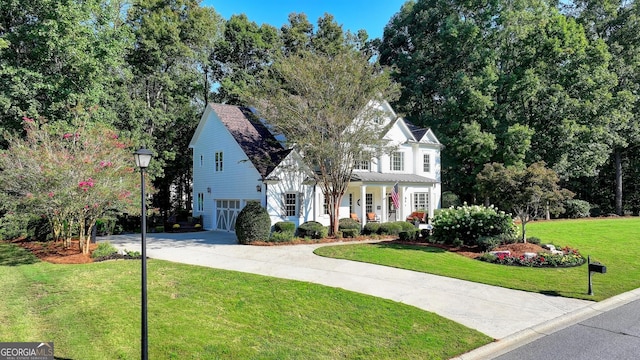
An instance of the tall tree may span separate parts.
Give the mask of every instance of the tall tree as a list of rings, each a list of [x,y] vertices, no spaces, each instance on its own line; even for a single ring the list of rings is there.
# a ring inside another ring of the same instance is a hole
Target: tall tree
[[[369,62],[366,56],[352,50],[348,50],[332,56],[317,52],[302,52],[286,57],[279,57],[253,91],[250,103],[258,109],[261,116],[269,120],[276,130],[285,135],[289,144],[295,144],[310,169],[318,169],[313,175],[329,205],[332,235],[338,228],[338,209],[351,177],[355,159],[370,157],[372,149],[385,145],[382,141],[382,126],[376,122],[377,112],[375,107],[366,107],[372,101],[384,101],[393,95],[393,87],[388,73],[375,64]]]
[[[124,50],[128,47],[129,31],[123,26],[120,16],[121,2],[114,0],[63,1],[59,0],[46,1],[0,0],[0,36],[3,44],[0,48],[0,81],[3,85],[0,89],[0,128],[16,131],[21,130],[19,119],[23,116],[42,116],[48,119],[70,122],[73,117],[71,109],[78,107],[88,108],[97,105],[104,105],[114,77],[122,67]],[[114,114],[109,107],[101,106],[97,111],[104,120],[114,119]]]
[[[220,36],[216,33],[222,30],[222,20],[212,9],[200,7],[199,0],[137,0],[128,10],[127,21],[135,36],[135,46],[127,56],[131,76],[127,83],[127,93],[118,104],[120,119],[119,126],[131,133],[138,142],[155,151],[157,155],[152,164],[151,173],[156,176],[154,182],[159,192],[154,199],[166,217],[174,201],[181,200],[181,195],[176,199],[170,198],[172,185],[182,190],[182,194],[190,195],[187,178],[190,174],[190,162],[184,158],[190,153],[184,139],[189,137],[195,127],[210,89],[210,77],[202,81],[205,71],[211,72],[205,59],[212,46],[212,40]],[[187,200],[183,205],[189,206],[191,202]]]

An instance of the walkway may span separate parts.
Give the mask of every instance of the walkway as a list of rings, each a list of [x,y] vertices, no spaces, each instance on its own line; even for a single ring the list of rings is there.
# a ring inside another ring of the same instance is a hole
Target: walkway
[[[340,288],[384,298],[414,306],[440,315],[486,334],[496,339],[503,339],[578,310],[587,308],[594,303],[590,301],[558,297],[508,289],[417,272],[351,261],[320,257],[313,254],[313,250],[327,244],[286,246],[255,246],[237,245],[234,234],[212,231],[194,233],[163,234],[147,234],[147,255],[151,258],[183,263],[309,282]],[[97,240],[109,241],[118,248],[136,251],[140,251],[140,234],[104,237]]]

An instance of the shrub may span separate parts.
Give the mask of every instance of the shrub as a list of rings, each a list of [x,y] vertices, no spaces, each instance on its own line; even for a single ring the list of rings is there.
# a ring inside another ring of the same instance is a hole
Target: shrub
[[[269,239],[270,242],[291,242],[295,237],[295,223],[288,221],[281,221],[274,224],[272,232]]]
[[[290,232],[294,233],[295,231],[295,223],[290,221],[279,221],[281,222],[276,222],[273,226],[273,231],[276,232]]]
[[[297,230],[297,236],[304,238],[320,239],[326,237],[328,233],[328,228],[324,226],[318,222],[314,221],[308,221],[299,226]]]
[[[380,224],[379,233],[383,235],[398,235],[401,230],[402,232],[402,226],[396,222],[387,222],[389,223],[384,223]]]
[[[117,253],[117,249],[109,242],[100,242],[97,247],[93,252],[91,255],[92,258],[104,257]]]
[[[587,201],[575,199],[570,199],[565,201],[564,207],[565,209],[565,215],[569,218],[582,218],[589,217],[590,213],[591,205]]]
[[[339,230],[352,229],[356,229],[359,231],[361,226],[358,222],[353,219],[349,218],[343,218],[339,219]]]
[[[460,206],[461,204],[459,196],[454,193],[449,191],[444,191],[441,196],[441,200],[442,208],[447,208]]]
[[[397,222],[402,230],[403,231],[411,231],[418,228],[412,223],[407,221],[399,221]]]
[[[343,229],[342,232],[342,236],[345,238],[353,238],[360,234],[360,230],[358,229]]]
[[[417,234],[418,236],[419,229],[415,228],[411,230],[403,230],[399,232],[399,239],[403,241],[415,241],[417,238]]]
[[[272,232],[269,238],[269,242],[277,242],[275,243],[282,242],[291,242],[295,237],[295,236],[294,232],[284,231],[286,232]]]
[[[369,222],[364,225],[363,234],[366,235],[376,234],[379,232],[381,224],[379,223]]]
[[[482,236],[478,238],[477,243],[481,250],[485,252],[491,251],[498,247],[501,243],[501,239],[497,236]]]
[[[474,206],[463,205],[455,208],[443,209],[435,215],[432,223],[433,227],[433,235],[436,241],[450,244],[456,239],[461,240],[464,244],[473,245],[477,244],[477,239],[482,236],[493,236],[501,234],[506,234],[510,235],[516,233],[516,227],[510,215],[492,206],[488,207],[474,205]]]
[[[257,201],[250,201],[240,212],[237,217],[235,227],[236,235],[240,244],[247,244],[256,241],[268,241],[271,227],[271,220],[265,208],[263,208]]]
[[[539,245],[541,242],[541,240],[539,238],[535,237],[528,237],[527,240],[528,243]]]

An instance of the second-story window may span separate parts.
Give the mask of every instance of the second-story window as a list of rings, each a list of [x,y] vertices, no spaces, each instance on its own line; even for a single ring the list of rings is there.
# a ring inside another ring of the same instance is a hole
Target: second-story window
[[[404,153],[400,152],[394,152],[391,155],[390,171],[404,171]]]
[[[219,152],[215,152],[215,171],[217,172],[219,171],[223,171],[223,152],[221,151],[217,151]]]
[[[423,154],[423,172],[430,172],[430,154]]]
[[[370,162],[367,160],[356,160],[354,164],[354,170],[369,170],[370,168]]]

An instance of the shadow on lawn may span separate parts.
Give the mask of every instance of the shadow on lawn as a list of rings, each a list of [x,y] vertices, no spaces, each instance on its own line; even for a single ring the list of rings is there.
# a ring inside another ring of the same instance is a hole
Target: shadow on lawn
[[[416,250],[428,253],[440,253],[447,252],[447,250],[433,246],[423,245],[402,244],[390,242],[382,242],[374,245],[380,248],[386,248],[404,250]]]
[[[41,261],[29,251],[18,246],[13,244],[5,243],[0,243],[0,266],[12,266],[27,265],[36,263]]]

